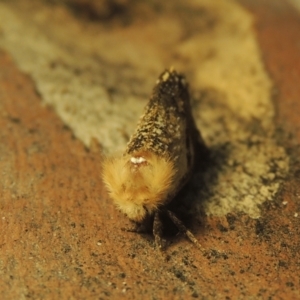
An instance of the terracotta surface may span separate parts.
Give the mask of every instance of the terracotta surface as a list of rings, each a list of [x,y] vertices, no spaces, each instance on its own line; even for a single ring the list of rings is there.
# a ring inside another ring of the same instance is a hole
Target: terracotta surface
[[[274,81],[274,101],[277,107],[278,141],[287,147],[291,161],[291,173],[276,199],[264,205],[262,218],[255,220],[243,214],[230,214],[223,218],[204,218],[192,221],[191,228],[209,255],[205,255],[182,236],[169,237],[170,244],[165,254],[161,254],[154,246],[152,236],[125,232],[119,229],[129,224],[128,219],[118,212],[107,198],[100,180],[101,166],[100,148],[95,147],[89,152],[69,131],[51,109],[43,107],[32,80],[20,71],[7,53],[0,51],[0,174],[1,220],[0,245],[0,293],[3,299],[229,299],[300,299],[300,284],[299,280],[300,264],[300,231],[299,227],[300,209],[300,168],[299,155],[300,133],[299,105],[300,89],[298,84],[300,75],[299,46],[300,16],[284,2],[258,1],[243,1],[244,5],[256,16],[257,36],[267,68]]]

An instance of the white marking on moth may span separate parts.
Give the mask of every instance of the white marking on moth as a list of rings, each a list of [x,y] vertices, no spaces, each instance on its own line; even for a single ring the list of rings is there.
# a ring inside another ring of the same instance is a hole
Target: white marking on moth
[[[147,160],[145,158],[141,157],[132,157],[131,156],[130,161],[135,164],[139,164],[144,162]]]

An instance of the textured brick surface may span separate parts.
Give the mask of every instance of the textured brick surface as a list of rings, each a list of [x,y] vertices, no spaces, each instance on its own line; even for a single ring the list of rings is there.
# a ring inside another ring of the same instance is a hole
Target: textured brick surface
[[[116,210],[107,198],[100,180],[101,160],[100,149],[87,150],[72,134],[51,109],[44,107],[32,80],[18,69],[8,53],[0,51],[0,226],[0,293],[3,299],[137,299],[257,299],[299,299],[300,245],[299,219],[300,215],[300,167],[298,146],[300,142],[300,102],[299,77],[300,69],[298,37],[300,30],[300,16],[283,1],[264,1],[263,5],[258,1],[242,1],[256,18],[256,31],[263,59],[274,83],[274,102],[277,108],[278,142],[287,148],[291,161],[291,172],[276,200],[263,204],[262,217],[256,220],[242,214],[229,214],[225,217],[203,217],[193,221],[191,227],[204,247],[210,252],[210,256],[204,256],[182,236],[171,237],[169,246],[165,255],[161,255],[154,247],[151,236],[123,232],[120,228],[130,224],[128,220]]]

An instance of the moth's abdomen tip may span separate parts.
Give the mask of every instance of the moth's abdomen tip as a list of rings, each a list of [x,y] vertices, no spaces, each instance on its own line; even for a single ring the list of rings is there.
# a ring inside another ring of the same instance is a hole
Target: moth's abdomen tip
[[[187,82],[184,75],[176,71],[174,67],[172,65],[170,68],[165,70],[159,77],[156,83],[159,84],[180,84],[184,87],[185,87],[187,86]]]

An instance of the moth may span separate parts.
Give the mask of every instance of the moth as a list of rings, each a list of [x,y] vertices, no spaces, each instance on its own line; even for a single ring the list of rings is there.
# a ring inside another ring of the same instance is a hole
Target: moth
[[[157,247],[162,248],[162,223],[161,216],[164,211],[178,228],[182,232],[194,243],[199,246],[198,242],[194,236],[185,226],[182,222],[167,206],[184,186],[190,178],[193,172],[199,149],[205,147],[199,131],[197,129],[192,114],[188,89],[188,85],[184,76],[172,68],[165,71],[159,76],[143,115],[140,119],[136,129],[129,141],[123,155],[118,157],[106,158],[103,164],[103,181],[111,198],[119,209],[138,225],[142,224],[147,218],[152,217],[153,221],[153,233]]]

